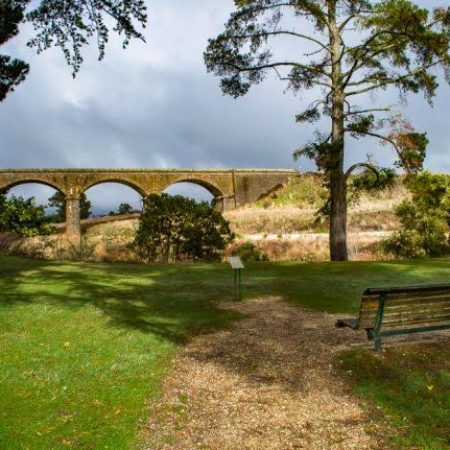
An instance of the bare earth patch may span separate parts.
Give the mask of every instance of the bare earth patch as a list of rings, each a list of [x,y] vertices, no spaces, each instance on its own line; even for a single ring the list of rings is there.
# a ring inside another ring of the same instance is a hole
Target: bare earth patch
[[[356,398],[349,396],[342,381],[334,375],[332,362],[335,352],[351,342],[364,342],[365,337],[350,331],[333,329],[336,316],[303,310],[287,305],[276,297],[224,306],[246,314],[246,318],[236,323],[231,329],[197,337],[190,342],[175,362],[175,369],[166,380],[159,403],[150,405],[154,413],[142,429],[146,449],[259,449],[328,449],[380,449],[374,437],[366,432],[373,426]]]

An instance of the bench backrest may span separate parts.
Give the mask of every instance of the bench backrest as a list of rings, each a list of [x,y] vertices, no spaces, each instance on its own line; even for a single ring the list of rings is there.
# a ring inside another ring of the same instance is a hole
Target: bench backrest
[[[428,286],[394,287],[386,288],[370,288],[364,291],[361,304],[359,319],[359,328],[364,329],[371,329],[375,328],[379,312],[381,298],[383,301],[383,313],[382,328],[392,328],[425,324],[450,323],[450,285],[430,285]]]

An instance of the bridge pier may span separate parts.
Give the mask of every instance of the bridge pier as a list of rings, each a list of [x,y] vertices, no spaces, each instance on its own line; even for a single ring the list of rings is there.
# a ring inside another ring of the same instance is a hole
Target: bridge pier
[[[66,235],[72,242],[76,244],[80,244],[81,240],[80,208],[80,195],[66,195]]]
[[[235,196],[233,195],[229,195],[227,196],[215,197],[214,199],[214,203],[213,203],[218,210],[222,212],[224,212],[236,209]]]

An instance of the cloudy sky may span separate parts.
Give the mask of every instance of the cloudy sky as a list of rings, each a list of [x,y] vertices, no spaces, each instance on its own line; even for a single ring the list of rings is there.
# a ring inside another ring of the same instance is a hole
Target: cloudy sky
[[[118,40],[113,39],[108,47],[106,58],[98,63],[94,47],[85,51],[85,61],[77,78],[73,80],[60,51],[56,48],[38,56],[24,46],[32,31],[26,28],[2,50],[30,62],[31,72],[26,81],[0,105],[0,167],[108,167],[127,168],[140,167],[174,168],[178,167],[201,168],[299,168],[305,170],[313,168],[308,162],[293,163],[292,152],[312,137],[314,127],[294,123],[294,116],[305,108],[317,94],[310,92],[300,96],[283,93],[283,85],[271,78],[237,101],[223,96],[218,86],[219,80],[206,73],[202,56],[209,38],[219,34],[233,7],[233,0],[150,0],[149,5],[149,23],[145,34],[147,43],[135,42],[125,51]],[[450,87],[443,83],[432,110],[420,95],[400,107],[418,130],[427,130],[430,141],[426,166],[433,171],[450,172],[450,130],[447,113],[450,102]],[[115,209],[121,201],[138,202],[137,196],[126,187],[97,186],[87,193],[99,209]],[[363,140],[351,144],[347,157],[349,163],[363,159],[369,153],[382,164],[390,160],[392,155],[388,147],[380,147],[373,141]],[[21,186],[15,193],[46,197],[51,191]],[[381,100],[392,104],[399,103],[393,93],[387,93]],[[421,0],[426,5],[442,4],[443,0]]]

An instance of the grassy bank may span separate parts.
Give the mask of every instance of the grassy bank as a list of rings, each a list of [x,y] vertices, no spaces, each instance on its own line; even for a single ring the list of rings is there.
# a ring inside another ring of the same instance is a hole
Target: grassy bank
[[[45,448],[127,449],[133,446],[139,419],[147,414],[145,407],[147,398],[158,395],[161,379],[170,367],[170,359],[179,345],[191,336],[213,328],[226,326],[237,317],[218,308],[215,301],[231,300],[233,289],[231,271],[226,264],[203,265],[148,266],[124,264],[93,264],[51,262],[4,257],[0,257],[0,432],[0,449]],[[244,299],[278,295],[293,304],[324,311],[356,313],[361,291],[370,285],[431,283],[448,281],[450,260],[427,261],[384,263],[329,263],[313,264],[291,263],[264,263],[249,265],[244,274]]]

